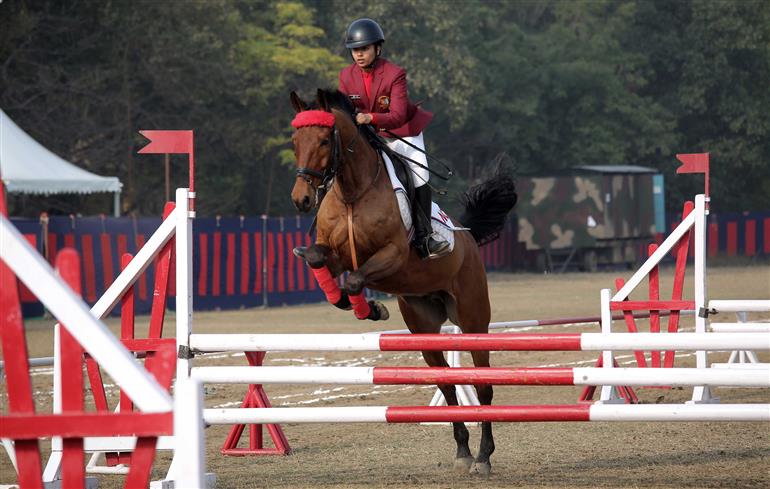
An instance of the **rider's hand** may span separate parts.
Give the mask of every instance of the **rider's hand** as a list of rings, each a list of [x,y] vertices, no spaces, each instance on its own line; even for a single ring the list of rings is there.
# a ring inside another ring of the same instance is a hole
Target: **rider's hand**
[[[361,125],[369,124],[372,122],[373,118],[374,117],[370,114],[366,113],[360,113],[356,115],[356,122]]]

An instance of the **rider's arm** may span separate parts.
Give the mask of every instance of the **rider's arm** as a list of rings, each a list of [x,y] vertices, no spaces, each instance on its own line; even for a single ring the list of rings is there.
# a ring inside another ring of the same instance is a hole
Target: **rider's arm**
[[[407,89],[406,73],[402,68],[398,73],[391,87],[389,110],[388,112],[377,112],[375,118],[374,123],[378,129],[395,129],[404,125],[407,121],[408,94]]]

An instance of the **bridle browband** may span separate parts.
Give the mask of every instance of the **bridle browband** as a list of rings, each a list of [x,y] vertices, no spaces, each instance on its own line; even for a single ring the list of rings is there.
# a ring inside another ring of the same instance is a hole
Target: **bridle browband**
[[[315,195],[314,207],[319,205],[321,201],[331,186],[342,165],[341,151],[342,147],[341,137],[332,113],[318,110],[311,110],[298,113],[291,125],[296,129],[303,127],[312,126],[330,127],[332,131],[329,142],[331,146],[330,164],[326,166],[322,173],[305,166],[299,166],[296,170],[296,176],[303,179],[313,190]],[[354,147],[360,138],[360,128],[357,127],[357,134],[344,150],[349,153],[354,153]],[[319,179],[321,184],[315,185],[313,178]],[[353,201],[358,200],[368,189],[356,197]],[[379,176],[379,167],[372,185]],[[353,203],[340,199],[345,203]]]

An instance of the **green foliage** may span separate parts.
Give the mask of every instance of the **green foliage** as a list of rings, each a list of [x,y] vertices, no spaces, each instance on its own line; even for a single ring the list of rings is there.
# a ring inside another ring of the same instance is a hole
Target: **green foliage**
[[[163,173],[160,158],[134,155],[143,142],[138,129],[195,129],[200,214],[293,213],[287,193],[293,181],[289,92],[297,89],[307,98],[319,87],[337,86],[337,72],[350,61],[342,42],[347,24],[364,15],[380,21],[386,35],[384,56],[408,69],[410,96],[436,115],[426,134],[428,150],[453,163],[456,177],[446,185],[454,195],[490,172],[496,155],[508,153],[521,173],[548,173],[579,164],[638,164],[657,167],[667,175],[667,201],[672,209],[703,187],[698,178],[674,175],[676,153],[710,151],[712,155],[712,193],[718,210],[770,209],[770,2],[754,0],[735,2],[706,0],[488,1],[445,1],[283,0],[183,2],[4,2],[0,3],[0,106],[27,131],[57,153],[92,171],[119,176],[125,185],[125,211],[159,215],[162,205]],[[183,158],[173,157],[173,188],[187,180]],[[104,208],[68,207],[53,199],[43,205],[61,211],[102,212]]]

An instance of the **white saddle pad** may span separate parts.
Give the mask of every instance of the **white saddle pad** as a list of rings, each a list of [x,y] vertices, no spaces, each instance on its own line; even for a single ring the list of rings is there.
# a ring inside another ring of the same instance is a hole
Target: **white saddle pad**
[[[382,154],[383,159],[395,193],[399,207],[401,218],[410,240],[414,232],[412,220],[410,203],[405,189],[397,177],[391,160],[386,154]],[[449,216],[434,202],[432,202],[431,215],[432,231],[450,244],[450,250],[453,250],[455,242],[454,231],[468,229],[461,227],[456,227]]]

